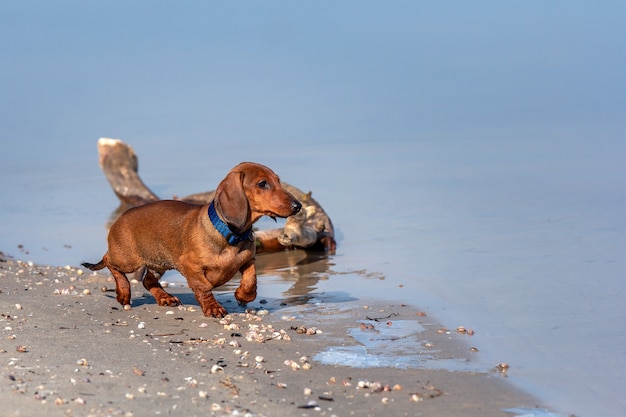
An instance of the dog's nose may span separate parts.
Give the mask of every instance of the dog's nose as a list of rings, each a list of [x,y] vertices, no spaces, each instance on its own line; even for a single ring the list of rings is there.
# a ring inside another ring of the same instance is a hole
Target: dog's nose
[[[292,212],[294,215],[298,213],[302,207],[302,205],[299,201],[295,200],[292,202],[291,209],[292,207]]]

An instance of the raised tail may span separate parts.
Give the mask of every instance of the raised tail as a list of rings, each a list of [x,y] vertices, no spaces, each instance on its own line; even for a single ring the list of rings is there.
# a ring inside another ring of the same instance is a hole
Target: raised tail
[[[100,270],[106,267],[104,260],[105,259],[102,260],[96,264],[87,263],[87,262],[82,263],[82,266],[91,270],[94,271]]]

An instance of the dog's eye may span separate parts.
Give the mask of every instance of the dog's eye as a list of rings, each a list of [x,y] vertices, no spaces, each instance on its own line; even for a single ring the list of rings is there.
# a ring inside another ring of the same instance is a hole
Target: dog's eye
[[[257,185],[258,187],[264,189],[268,189],[270,188],[269,183],[265,180],[261,180]]]

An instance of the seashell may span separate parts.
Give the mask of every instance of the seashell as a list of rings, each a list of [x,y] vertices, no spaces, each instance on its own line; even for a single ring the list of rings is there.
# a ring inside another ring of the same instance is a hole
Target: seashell
[[[375,392],[381,392],[384,388],[381,382],[372,382],[369,387]]]
[[[412,402],[418,402],[423,401],[423,399],[419,394],[415,393],[411,395],[410,400]]]
[[[224,370],[224,368],[218,365],[213,365],[211,369],[211,373],[214,374],[219,372],[223,372]]]
[[[264,357],[259,355],[255,357],[255,361],[259,363],[264,362]]]

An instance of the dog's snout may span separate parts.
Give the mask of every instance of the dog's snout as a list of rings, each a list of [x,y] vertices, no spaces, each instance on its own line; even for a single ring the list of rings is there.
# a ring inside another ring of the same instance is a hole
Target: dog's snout
[[[291,207],[292,209],[292,214],[294,215],[298,213],[301,209],[302,208],[302,204],[297,200],[293,200],[292,203]]]

